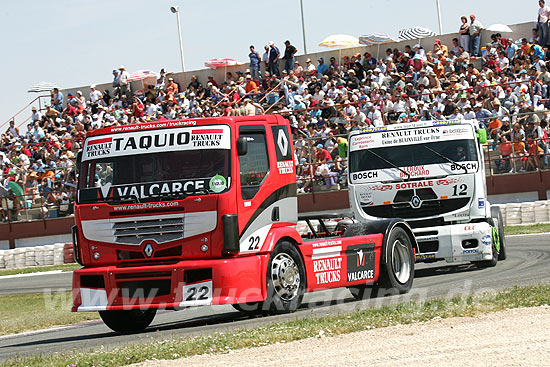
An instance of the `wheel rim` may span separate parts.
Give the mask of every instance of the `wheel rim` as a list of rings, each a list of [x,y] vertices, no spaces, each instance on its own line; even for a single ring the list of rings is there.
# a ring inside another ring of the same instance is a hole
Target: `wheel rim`
[[[271,276],[274,289],[278,296],[285,301],[289,301],[297,296],[301,279],[298,266],[294,260],[287,253],[280,253],[273,258],[271,268]]]
[[[392,245],[391,258],[392,269],[395,277],[398,282],[405,285],[410,278],[411,262],[408,249],[406,245],[399,240],[395,240]]]

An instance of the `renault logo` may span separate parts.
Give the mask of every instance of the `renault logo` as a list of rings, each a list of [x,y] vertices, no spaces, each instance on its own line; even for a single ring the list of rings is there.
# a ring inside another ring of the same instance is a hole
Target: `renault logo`
[[[417,196],[415,194],[411,200],[411,206],[414,208],[419,208],[421,204],[421,199]]]
[[[146,257],[149,258],[151,257],[154,251],[153,245],[151,243],[147,243],[145,246],[143,251]]]

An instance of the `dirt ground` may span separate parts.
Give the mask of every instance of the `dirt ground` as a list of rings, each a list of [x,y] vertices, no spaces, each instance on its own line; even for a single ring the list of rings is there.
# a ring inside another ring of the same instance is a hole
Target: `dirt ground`
[[[550,366],[550,305],[540,307],[516,309],[485,314],[475,317],[436,319],[427,322],[376,329],[331,337],[312,338],[293,342],[239,350],[226,354],[208,354],[167,361],[148,361],[134,366],[146,367],[199,366],[278,366],[395,366],[425,366],[429,365],[450,366]]]

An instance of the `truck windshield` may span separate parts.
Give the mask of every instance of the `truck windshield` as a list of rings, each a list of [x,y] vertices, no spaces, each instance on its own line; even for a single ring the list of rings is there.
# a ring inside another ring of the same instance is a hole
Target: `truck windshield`
[[[228,189],[230,181],[230,151],[226,149],[204,149],[200,150],[169,151],[156,153],[109,157],[83,162],[81,170],[79,202],[87,202],[108,201],[113,203],[129,201],[142,202],[181,198],[189,195],[209,193],[218,193]]]
[[[471,139],[464,139],[460,140],[451,140],[421,144],[401,145],[358,150],[350,152],[350,172],[356,172],[394,168],[394,165],[400,167],[408,167],[424,165],[441,164],[448,164],[450,160],[459,163],[462,161],[477,161],[476,141]],[[434,151],[440,154],[440,155],[434,153]]]

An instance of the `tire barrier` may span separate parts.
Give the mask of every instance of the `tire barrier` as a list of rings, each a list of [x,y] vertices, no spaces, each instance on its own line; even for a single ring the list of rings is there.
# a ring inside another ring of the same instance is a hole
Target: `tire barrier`
[[[0,269],[11,269],[37,266],[58,265],[72,263],[74,263],[72,243],[57,243],[52,245],[46,245],[30,247],[19,248],[7,250],[0,250]]]
[[[0,250],[0,269],[6,269],[36,266],[59,265],[63,264],[74,263],[72,243],[55,243],[57,244],[12,249],[8,250]],[[541,200],[541,201],[517,203],[499,204],[493,204],[501,208],[502,213],[505,225],[516,225],[542,223],[546,223],[550,222],[550,200]],[[310,232],[309,228],[305,222],[299,221],[296,227],[299,233],[305,234]],[[334,230],[332,227],[328,230]]]

